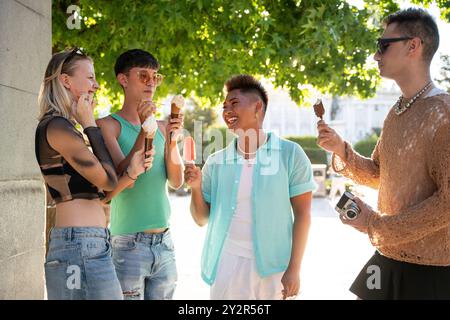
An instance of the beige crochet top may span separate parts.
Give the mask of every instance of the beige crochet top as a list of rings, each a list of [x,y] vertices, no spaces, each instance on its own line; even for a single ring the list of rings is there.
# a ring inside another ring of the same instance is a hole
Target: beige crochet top
[[[346,160],[334,154],[332,160],[333,169],[360,184],[379,189],[378,208],[380,213],[369,219],[368,233],[370,240],[380,253],[393,259],[417,264],[443,266],[450,266],[450,95],[434,87],[425,97],[416,101],[411,108],[399,116],[391,109],[385,120],[381,135],[370,159],[357,154],[346,141]]]

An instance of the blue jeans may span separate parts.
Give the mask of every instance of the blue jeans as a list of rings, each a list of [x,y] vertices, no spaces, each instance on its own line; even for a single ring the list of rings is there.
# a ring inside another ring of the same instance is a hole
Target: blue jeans
[[[48,300],[79,300],[83,299],[94,300],[123,300],[122,291],[114,267],[111,256],[110,234],[108,229],[93,227],[71,227],[67,228],[53,228],[50,235],[49,250],[46,258],[45,267],[45,274]]]
[[[165,232],[157,234],[136,233],[134,234],[112,236],[113,260],[119,281],[120,281],[125,300],[165,300],[172,299],[176,285],[177,277],[177,272],[175,260],[174,246],[168,229]]]

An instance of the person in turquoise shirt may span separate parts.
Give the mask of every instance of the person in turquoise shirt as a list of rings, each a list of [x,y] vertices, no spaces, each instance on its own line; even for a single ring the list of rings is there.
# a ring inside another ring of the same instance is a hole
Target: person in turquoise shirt
[[[211,286],[211,299],[284,299],[297,296],[300,286],[300,270],[309,232],[312,194],[316,187],[313,177],[311,163],[299,145],[281,138],[263,129],[263,122],[268,102],[267,93],[261,83],[249,75],[238,75],[230,79],[225,83],[227,95],[223,105],[223,119],[236,137],[226,148],[209,156],[202,170],[192,164],[186,165],[185,178],[192,190],[190,210],[195,222],[202,227],[209,223],[202,253],[201,272],[203,280]]]
[[[105,200],[111,199],[111,225],[113,260],[125,299],[142,299],[149,300],[172,299],[176,285],[177,277],[174,248],[169,229],[170,207],[168,196],[167,183],[175,190],[183,184],[183,164],[177,145],[177,140],[183,124],[183,117],[158,122],[158,128],[153,140],[153,150],[149,152],[152,160],[152,167],[143,174],[136,176],[126,170],[130,160],[136,152],[144,147],[145,133],[141,126],[147,117],[155,112],[156,107],[152,100],[157,87],[162,81],[163,77],[158,72],[160,65],[153,55],[143,50],[133,49],[123,53],[116,59],[115,70],[117,79],[124,91],[124,105],[119,111],[98,121],[118,174],[128,176],[128,180],[120,180],[117,188],[110,193]]]

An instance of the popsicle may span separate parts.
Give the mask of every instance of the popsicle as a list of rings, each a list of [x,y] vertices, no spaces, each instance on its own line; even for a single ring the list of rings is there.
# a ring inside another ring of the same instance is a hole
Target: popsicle
[[[189,163],[194,164],[196,155],[195,152],[195,143],[194,139],[191,136],[187,136],[184,140],[183,155],[185,163]]]
[[[314,111],[317,117],[318,117],[322,120],[323,120],[323,116],[325,112],[325,110],[321,99],[317,99],[316,103],[313,105]]]

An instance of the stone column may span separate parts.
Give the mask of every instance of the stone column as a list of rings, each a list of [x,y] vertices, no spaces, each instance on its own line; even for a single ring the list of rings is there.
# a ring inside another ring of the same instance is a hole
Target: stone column
[[[45,290],[43,269],[44,255],[45,207],[45,192],[34,152],[34,137],[38,112],[37,97],[46,66],[51,56],[51,0],[0,0],[0,168],[0,299],[43,299]]]

